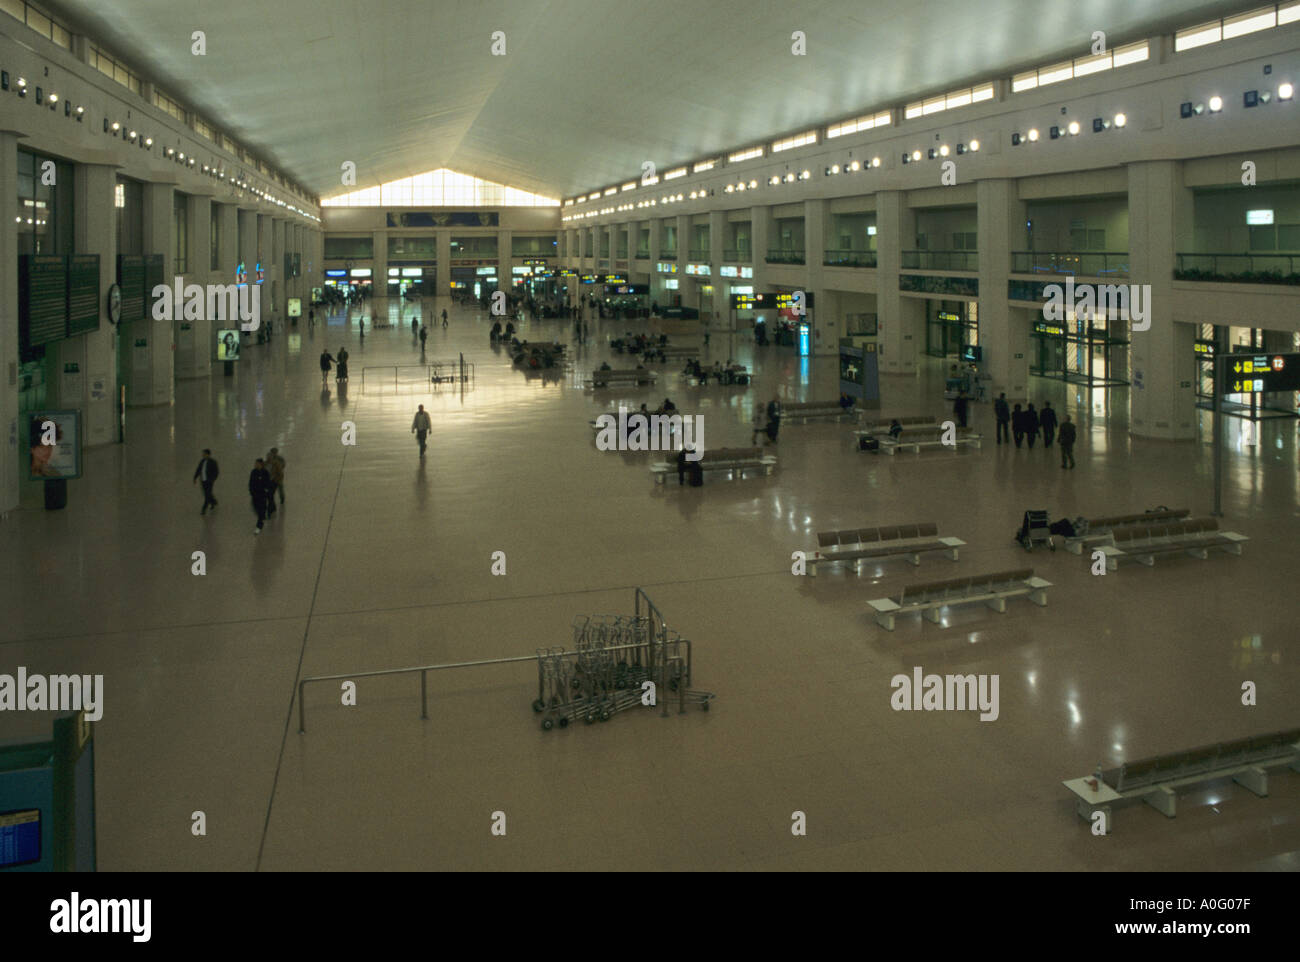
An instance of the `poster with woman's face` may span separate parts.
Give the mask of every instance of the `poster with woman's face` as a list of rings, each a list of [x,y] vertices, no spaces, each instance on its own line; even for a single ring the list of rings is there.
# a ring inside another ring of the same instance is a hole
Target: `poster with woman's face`
[[[238,330],[230,329],[222,329],[217,331],[217,361],[239,360],[240,335]]]
[[[47,411],[31,414],[29,425],[29,478],[37,480],[80,477],[79,411]]]

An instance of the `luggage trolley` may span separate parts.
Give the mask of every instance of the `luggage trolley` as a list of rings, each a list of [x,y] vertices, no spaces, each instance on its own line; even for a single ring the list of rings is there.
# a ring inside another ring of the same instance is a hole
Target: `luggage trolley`
[[[1026,551],[1032,551],[1035,545],[1046,545],[1051,550],[1055,551],[1055,547],[1050,528],[1047,510],[1025,510],[1022,525],[1016,535],[1016,539]]]

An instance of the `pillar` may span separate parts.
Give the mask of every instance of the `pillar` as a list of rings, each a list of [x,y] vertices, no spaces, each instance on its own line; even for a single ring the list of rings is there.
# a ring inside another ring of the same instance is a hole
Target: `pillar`
[[[210,375],[212,355],[212,326],[206,315],[206,306],[200,319],[187,319],[178,311],[172,322],[173,334],[175,379],[203,377]],[[191,195],[187,199],[187,221],[189,233],[189,269],[184,276],[186,284],[222,283],[217,279],[220,275],[211,271],[211,223],[214,212],[212,197]]]
[[[271,287],[278,325],[288,328],[287,283],[288,272],[285,268],[285,234],[286,224],[282,218],[271,216],[271,234],[270,265],[266,274],[267,282]]]
[[[153,319],[153,300],[151,292],[146,292],[146,315],[144,320],[122,325],[120,336],[125,339],[126,349],[122,356],[126,367],[121,374],[128,387],[127,397],[129,406],[167,404],[173,399],[173,321]],[[161,254],[163,258],[162,284],[173,285],[176,274],[174,225],[174,208],[175,189],[173,184],[147,183],[143,185],[143,248],[146,254]],[[183,314],[183,305],[173,305],[173,317]]]
[[[1196,438],[1194,324],[1177,322],[1166,307],[1171,301],[1176,251],[1192,249],[1193,225],[1193,192],[1183,184],[1183,163],[1176,161],[1149,161],[1128,165],[1130,240],[1130,285],[1143,285],[1143,306],[1148,312],[1149,331],[1133,332],[1129,321],[1131,344],[1130,432],[1136,436],[1177,440]],[[1110,320],[1111,329],[1124,329],[1124,320]]]
[[[438,229],[435,234],[437,271],[437,293],[442,296],[447,296],[451,293],[450,284],[452,279],[451,264],[450,229]]]
[[[985,369],[992,378],[992,398],[1005,391],[1012,402],[1029,398],[1029,375],[1030,331],[1034,320],[1008,305],[1008,279],[1012,269],[1011,252],[1018,239],[1023,238],[1027,216],[1026,205],[1019,199],[1016,181],[1009,179],[977,180],[977,247],[979,254],[979,292],[978,311],[979,335]]]
[[[27,474],[25,426],[20,426],[18,419],[18,378],[19,356],[18,319],[18,246],[16,220],[19,215],[17,169],[18,132],[0,130],[0,428],[4,441],[0,446],[0,516],[17,507],[19,500],[19,479]]]
[[[818,356],[838,353],[838,341],[843,329],[838,296],[831,296],[825,287],[824,266],[825,237],[828,203],[825,199],[805,200],[804,209],[805,254],[805,290],[815,292],[816,306],[808,311],[809,322],[813,324],[813,353]]]
[[[878,284],[877,303],[880,337],[880,373],[913,374],[917,368],[918,339],[923,335],[925,305],[923,300],[901,296],[898,283],[902,272],[902,250],[915,242],[915,216],[901,191],[881,191],[876,194],[877,208],[877,280]]]

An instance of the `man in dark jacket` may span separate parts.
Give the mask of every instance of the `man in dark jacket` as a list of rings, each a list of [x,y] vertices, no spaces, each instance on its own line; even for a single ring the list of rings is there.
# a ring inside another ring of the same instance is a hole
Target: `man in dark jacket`
[[[1039,432],[1040,424],[1038,413],[1036,412],[1032,403],[1028,403],[1025,415],[1025,427],[1028,443],[1028,447],[1032,450]]]
[[[1021,448],[1027,428],[1025,413],[1021,411],[1021,406],[1017,402],[1014,406],[1011,416],[1011,425],[1016,448]]]
[[[1068,468],[1073,469],[1075,465],[1073,450],[1076,439],[1076,429],[1069,414],[1066,414],[1060,426],[1059,435],[1059,445],[1061,450],[1062,464],[1063,469]],[[1068,458],[1069,464],[1065,463]]]
[[[204,449],[202,457],[193,476],[193,483],[201,483],[204,494],[204,502],[201,511],[201,515],[205,514],[209,506],[216,507],[218,503],[213,496],[213,486],[219,475],[219,467],[217,461],[211,457],[211,449]]]
[[[1005,440],[1010,442],[1009,424],[1011,417],[1005,393],[1001,393],[999,397],[994,403],[994,407],[996,423],[996,443],[1001,444]]]
[[[963,428],[967,427],[968,413],[968,400],[964,389],[959,391],[958,395],[954,402],[953,410],[958,426]]]
[[[1050,448],[1057,428],[1057,416],[1049,401],[1045,401],[1043,409],[1039,415],[1039,420],[1042,431],[1045,447]]]
[[[766,409],[767,421],[766,432],[771,442],[775,444],[778,440],[779,428],[782,413],[782,409],[779,397],[774,395],[773,399],[769,402]]]
[[[260,534],[268,514],[268,508],[272,490],[272,483],[270,473],[266,468],[263,459],[257,458],[250,474],[249,481],[249,490],[253,509],[258,519],[254,534]]]

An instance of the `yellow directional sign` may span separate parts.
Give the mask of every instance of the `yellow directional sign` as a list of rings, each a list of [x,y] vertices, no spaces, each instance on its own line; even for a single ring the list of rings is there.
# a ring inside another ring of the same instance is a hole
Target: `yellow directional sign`
[[[1242,372],[1242,366],[1240,362],[1237,362],[1234,366],[1234,371],[1238,373]]]
[[[1233,387],[1234,393],[1241,393],[1242,389],[1242,383],[1239,381],[1235,381]]]

